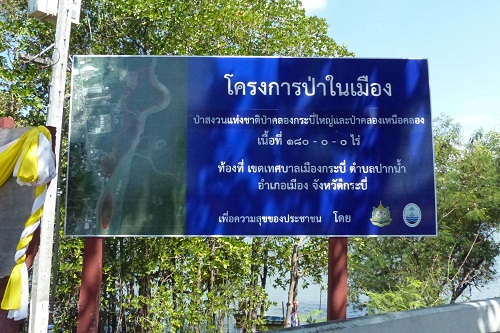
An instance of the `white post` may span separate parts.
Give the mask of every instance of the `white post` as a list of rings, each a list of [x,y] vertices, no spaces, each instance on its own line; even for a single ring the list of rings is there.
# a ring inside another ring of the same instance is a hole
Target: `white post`
[[[40,246],[34,262],[31,292],[31,300],[29,320],[29,333],[46,333],[48,325],[51,271],[56,203],[58,189],[57,186],[58,182],[55,178],[48,187],[40,229]],[[71,11],[74,0],[59,0],[56,26],[55,43],[52,60],[53,64],[49,96],[49,104],[46,125],[56,127],[56,141],[55,145],[56,167],[59,168],[61,145],[61,139],[67,69],[69,42],[71,27]]]

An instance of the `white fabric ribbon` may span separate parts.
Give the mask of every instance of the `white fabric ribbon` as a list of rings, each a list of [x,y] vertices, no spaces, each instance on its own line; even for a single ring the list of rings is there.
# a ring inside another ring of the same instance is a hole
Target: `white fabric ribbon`
[[[50,140],[41,131],[38,136],[37,167],[38,174],[35,182],[24,182],[19,179],[18,174],[20,166],[22,162],[22,157],[17,160],[13,172],[13,176],[17,178],[18,185],[39,186],[44,185],[51,181],[56,175],[55,155],[52,150],[52,145]],[[28,271],[26,263],[24,261],[21,265],[21,296],[19,309],[10,309],[8,313],[8,318],[16,320],[20,320],[24,319],[28,316],[29,294]],[[46,189],[36,197],[32,207],[31,214],[35,213],[43,206],[46,196],[47,190]],[[40,219],[36,222],[24,228],[20,240],[34,233],[40,224]],[[26,253],[28,246],[27,245],[16,251],[15,256],[16,264]],[[5,145],[0,148],[0,152],[2,152],[18,140],[14,141]]]

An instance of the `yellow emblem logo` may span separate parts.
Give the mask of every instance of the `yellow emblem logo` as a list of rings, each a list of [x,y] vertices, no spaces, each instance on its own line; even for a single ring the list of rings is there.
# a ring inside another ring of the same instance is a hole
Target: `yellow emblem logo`
[[[372,214],[372,216],[370,220],[373,224],[377,226],[382,227],[389,225],[391,223],[392,219],[390,215],[389,207],[385,207],[382,205],[382,201],[381,200],[378,207],[373,207]]]

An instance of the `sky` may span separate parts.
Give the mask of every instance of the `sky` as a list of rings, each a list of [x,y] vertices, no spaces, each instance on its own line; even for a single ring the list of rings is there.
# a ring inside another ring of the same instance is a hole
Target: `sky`
[[[325,18],[330,26],[329,35],[339,44],[346,45],[349,51],[354,52],[356,57],[365,58],[419,58],[428,59],[431,96],[431,111],[434,118],[443,114],[448,115],[462,126],[462,135],[467,139],[477,129],[500,131],[500,0],[482,0],[478,1],[452,0],[303,0],[303,5],[308,15],[314,15]]]

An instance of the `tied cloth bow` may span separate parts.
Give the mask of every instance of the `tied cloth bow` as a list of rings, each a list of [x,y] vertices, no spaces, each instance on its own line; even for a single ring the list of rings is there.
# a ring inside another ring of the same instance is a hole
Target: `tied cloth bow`
[[[19,320],[26,318],[28,314],[29,292],[27,267],[25,262],[26,256],[26,251],[35,231],[39,225],[43,210],[43,205],[45,200],[47,184],[56,176],[55,156],[52,150],[51,135],[48,129],[42,125],[26,131],[20,138],[0,147],[0,187],[12,176],[17,177],[17,184],[22,185],[36,186],[35,197],[30,216],[27,220],[16,249],[15,260],[16,264],[10,276],[1,305],[2,309],[9,310],[8,318]]]

